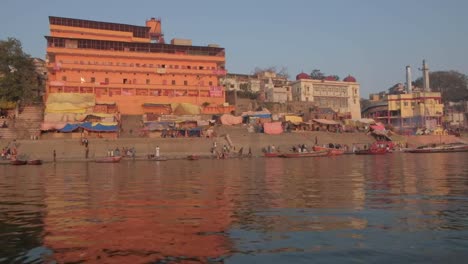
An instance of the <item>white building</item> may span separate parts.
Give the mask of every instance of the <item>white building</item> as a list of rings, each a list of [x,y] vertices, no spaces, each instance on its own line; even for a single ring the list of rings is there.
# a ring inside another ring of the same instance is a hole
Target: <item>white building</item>
[[[295,101],[312,102],[317,106],[321,108],[329,107],[338,113],[347,114],[353,119],[361,119],[360,98],[360,85],[357,83],[355,78],[351,76],[344,78],[343,81],[327,80],[317,80],[311,79],[309,75],[305,73],[301,73],[296,76],[296,81],[292,82],[291,86],[292,88],[292,100]]]

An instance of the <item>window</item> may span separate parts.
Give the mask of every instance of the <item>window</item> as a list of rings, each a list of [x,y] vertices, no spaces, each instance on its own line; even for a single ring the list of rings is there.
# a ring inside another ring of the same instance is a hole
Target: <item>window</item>
[[[213,82],[211,81],[209,81],[209,86],[212,86],[213,84]]]
[[[62,76],[62,81],[67,81],[67,77],[66,76]]]
[[[176,85],[176,81],[174,80],[172,80],[171,83],[172,85]]]
[[[127,84],[128,81],[125,77],[123,80],[123,84]]]
[[[91,77],[90,80],[91,83],[95,83],[95,77]]]
[[[105,78],[105,83],[108,84],[109,84],[109,78]]]
[[[150,79],[146,79],[146,84],[149,85],[150,83]]]
[[[408,102],[404,102],[404,106],[408,106]]]
[[[184,85],[187,86],[188,85],[188,81],[184,80]]]

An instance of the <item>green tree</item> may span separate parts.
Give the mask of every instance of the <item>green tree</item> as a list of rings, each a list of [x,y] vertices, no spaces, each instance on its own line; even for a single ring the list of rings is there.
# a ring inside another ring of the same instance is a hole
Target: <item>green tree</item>
[[[317,80],[322,80],[326,78],[325,74],[323,73],[318,69],[314,69],[311,73],[310,76],[312,79]]]
[[[441,92],[443,102],[450,102],[448,101],[456,102],[468,99],[468,81],[467,76],[459,72],[455,71],[437,71],[435,72],[430,72],[429,75],[430,82],[430,87],[432,91]],[[423,87],[423,80],[421,76],[413,83],[418,87]]]
[[[22,50],[22,46],[19,40],[13,38],[9,38],[5,41],[0,41],[0,101],[16,101],[20,100],[27,101],[31,101],[34,99],[32,91],[38,88],[39,83],[38,80],[38,76],[35,71],[35,67],[32,58]]]

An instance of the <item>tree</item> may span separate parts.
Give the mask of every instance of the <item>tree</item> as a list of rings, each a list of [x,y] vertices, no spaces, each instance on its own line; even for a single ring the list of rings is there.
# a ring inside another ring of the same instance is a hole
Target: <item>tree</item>
[[[326,76],[324,75],[326,74],[322,73],[319,69],[315,69],[311,72],[310,76],[312,79],[317,80],[324,80]]]
[[[257,75],[264,72],[271,72],[275,73],[278,77],[282,77],[288,79],[290,78],[287,68],[283,66],[281,66],[279,70],[278,70],[276,66],[271,66],[265,68],[255,67],[254,71],[253,72],[254,75]]]
[[[468,97],[468,77],[465,75],[456,71],[438,71],[434,72],[430,72],[429,75],[430,82],[430,87],[432,91],[441,92],[443,102],[456,102],[464,100]],[[413,83],[418,87],[423,87],[423,80],[421,76]]]
[[[34,99],[32,91],[39,86],[38,78],[32,58],[27,54],[23,52],[21,42],[18,40],[13,38],[9,38],[5,41],[0,41],[0,101],[16,101],[20,100],[27,101]]]

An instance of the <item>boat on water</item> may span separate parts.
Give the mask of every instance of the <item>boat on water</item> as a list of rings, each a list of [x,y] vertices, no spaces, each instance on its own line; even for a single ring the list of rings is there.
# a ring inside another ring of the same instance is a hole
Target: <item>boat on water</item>
[[[450,143],[452,144],[432,145],[421,146],[414,149],[409,149],[405,150],[405,152],[414,153],[439,153],[460,152],[468,152],[468,144],[464,143]]]
[[[265,152],[264,155],[264,157],[272,158],[273,157],[281,157],[282,153],[278,152]]]
[[[345,150],[340,148],[332,148],[324,147],[316,145],[314,147],[313,145],[313,150],[316,151],[328,151],[328,155],[330,156],[334,156],[343,155],[345,152]]]
[[[357,150],[353,153],[355,154],[358,155],[379,155],[388,153],[387,149],[383,148],[371,148],[367,149],[363,149]]]
[[[111,156],[113,157],[108,157],[98,158],[94,161],[97,163],[116,163],[120,162],[120,161],[122,157],[120,156]]]
[[[321,151],[319,151],[303,152],[284,153],[279,156],[280,157],[287,158],[291,158],[308,157],[318,157],[327,156],[329,155],[329,151],[325,150]]]
[[[190,155],[186,157],[188,158],[186,159],[191,160],[198,160],[200,157],[197,155]]]
[[[11,160],[10,163],[12,165],[25,165],[27,164],[27,160]]]
[[[39,159],[34,159],[36,160],[28,160],[27,163],[29,165],[42,165],[43,161]]]
[[[156,161],[167,161],[168,159],[169,158],[162,156],[158,156],[160,157],[155,157],[151,158],[151,160]]]

